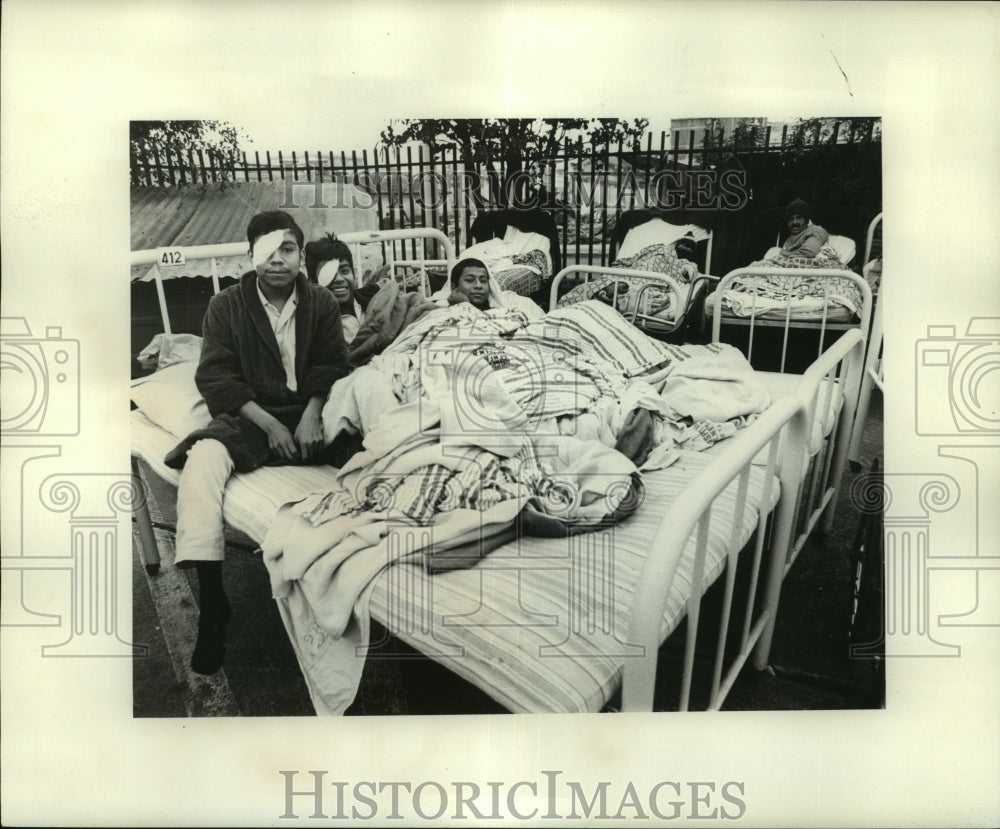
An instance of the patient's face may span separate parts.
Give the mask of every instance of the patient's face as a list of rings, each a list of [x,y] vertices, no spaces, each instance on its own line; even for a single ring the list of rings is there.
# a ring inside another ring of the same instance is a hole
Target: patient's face
[[[340,303],[348,302],[352,297],[356,282],[355,274],[349,262],[336,260],[331,260],[323,265],[318,272],[318,280],[320,284],[325,284],[333,294],[335,299]]]
[[[489,275],[485,268],[478,266],[468,266],[463,269],[454,286],[456,290],[461,292],[468,296],[471,304],[476,307],[482,309],[488,308],[489,290]]]
[[[799,214],[794,214],[788,217],[787,225],[790,233],[797,234],[806,228],[808,221],[806,217]]]

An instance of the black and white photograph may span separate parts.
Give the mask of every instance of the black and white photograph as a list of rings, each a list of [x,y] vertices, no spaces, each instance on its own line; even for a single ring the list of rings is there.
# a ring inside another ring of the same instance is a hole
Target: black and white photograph
[[[494,825],[994,826],[1000,821],[997,688],[1000,299],[996,236],[1000,19],[995,4],[816,2],[423,2],[160,3],[5,0],[0,38],[0,202],[4,286],[0,327],[0,663],[0,824],[29,826]]]
[[[881,118],[659,118],[671,128],[653,134],[649,118],[403,119],[388,122],[372,145],[349,151],[244,150],[246,129],[220,122],[131,122],[133,455],[152,497],[137,517],[133,641],[155,642],[161,657],[135,661],[135,716],[564,713],[706,709],[783,710],[880,707],[884,703],[882,591],[878,517],[868,501],[883,454],[880,397],[868,407],[882,343],[873,323],[881,272]]]

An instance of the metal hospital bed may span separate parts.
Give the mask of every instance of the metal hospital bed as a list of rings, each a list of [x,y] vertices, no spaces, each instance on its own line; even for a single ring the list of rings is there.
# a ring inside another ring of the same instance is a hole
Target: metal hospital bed
[[[623,212],[615,229],[610,256],[612,263],[606,266],[576,264],[565,267],[553,278],[550,290],[550,309],[579,299],[573,296],[583,291],[590,293],[587,287],[595,277],[607,286],[607,301],[615,307],[634,325],[652,336],[668,336],[679,332],[697,307],[709,284],[718,278],[711,276],[713,230],[690,224],[679,225],[668,222],[655,213],[644,210]],[[672,266],[673,254],[669,252],[672,244],[688,234],[701,254],[696,264],[697,274],[689,281],[678,277],[679,269]],[[660,262],[665,270],[627,267],[615,260],[616,250],[622,260]],[[666,297],[669,303],[663,312],[651,313],[648,300],[655,291]],[[584,283],[564,295],[563,288],[567,279],[582,277]],[[658,254],[655,246],[663,246],[663,255]]]
[[[838,483],[854,411],[851,390],[859,380],[861,333],[848,332],[801,376],[785,378],[773,405],[755,421],[715,447],[716,453],[683,452],[680,463],[648,475],[645,486],[648,503],[623,524],[566,539],[520,538],[483,557],[476,567],[432,575],[417,563],[403,562],[388,567],[374,580],[370,614],[393,636],[442,663],[513,711],[606,711],[620,689],[622,710],[653,710],[657,702],[659,648],[669,635],[688,619],[676,708],[686,711],[691,703],[702,596],[710,584],[720,583],[723,601],[704,708],[718,709],[747,661],[759,669],[767,665],[783,578],[815,524],[832,521]],[[332,467],[269,467],[231,478],[225,494],[226,523],[260,541],[281,504],[319,486]],[[138,409],[133,414],[133,469],[140,478],[139,457],[168,482],[176,483],[179,474],[162,466],[162,456],[177,440]],[[432,239],[445,247],[445,265],[454,260],[451,248],[436,230],[418,229],[343,235],[350,244],[389,242],[404,238]],[[153,578],[159,567],[159,553],[148,509],[136,512],[142,559]],[[185,250],[186,257],[231,254],[227,245]],[[307,678],[318,711],[322,709],[322,691]],[[136,252],[132,262],[146,262],[155,252]],[[738,565],[750,568],[746,578],[737,579]],[[169,333],[169,317],[163,307],[164,328]],[[428,257],[423,265],[443,264]]]

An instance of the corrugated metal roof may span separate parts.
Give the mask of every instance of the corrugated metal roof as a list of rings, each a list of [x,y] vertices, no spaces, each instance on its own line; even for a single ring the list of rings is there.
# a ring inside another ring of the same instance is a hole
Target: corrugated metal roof
[[[217,186],[168,188],[152,187],[131,187],[131,250],[241,242],[246,240],[246,226],[253,215],[264,210],[284,209],[294,217],[309,241],[329,232],[340,233],[359,230],[378,230],[378,215],[374,207],[367,209],[352,207],[312,207],[317,193],[309,183],[298,182],[291,191],[297,207],[283,208],[287,198],[285,181],[238,183],[221,191]],[[231,257],[220,261],[220,276],[238,276],[249,267],[248,257]],[[170,269],[170,276],[197,276],[210,274],[210,264],[205,260]],[[132,268],[132,280],[144,278],[152,270],[148,265]],[[329,183],[322,196],[323,201],[330,204],[336,201],[338,195]],[[350,204],[353,188],[345,184],[343,201]],[[366,203],[371,199],[358,192],[358,201]]]

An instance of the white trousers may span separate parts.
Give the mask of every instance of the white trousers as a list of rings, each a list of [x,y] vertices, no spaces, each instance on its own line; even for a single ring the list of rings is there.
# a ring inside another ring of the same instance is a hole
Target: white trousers
[[[225,553],[223,510],[223,495],[226,484],[234,469],[234,462],[223,444],[213,439],[201,439],[190,448],[179,482],[176,505],[177,511],[176,552],[175,565],[198,561],[223,561]]]

